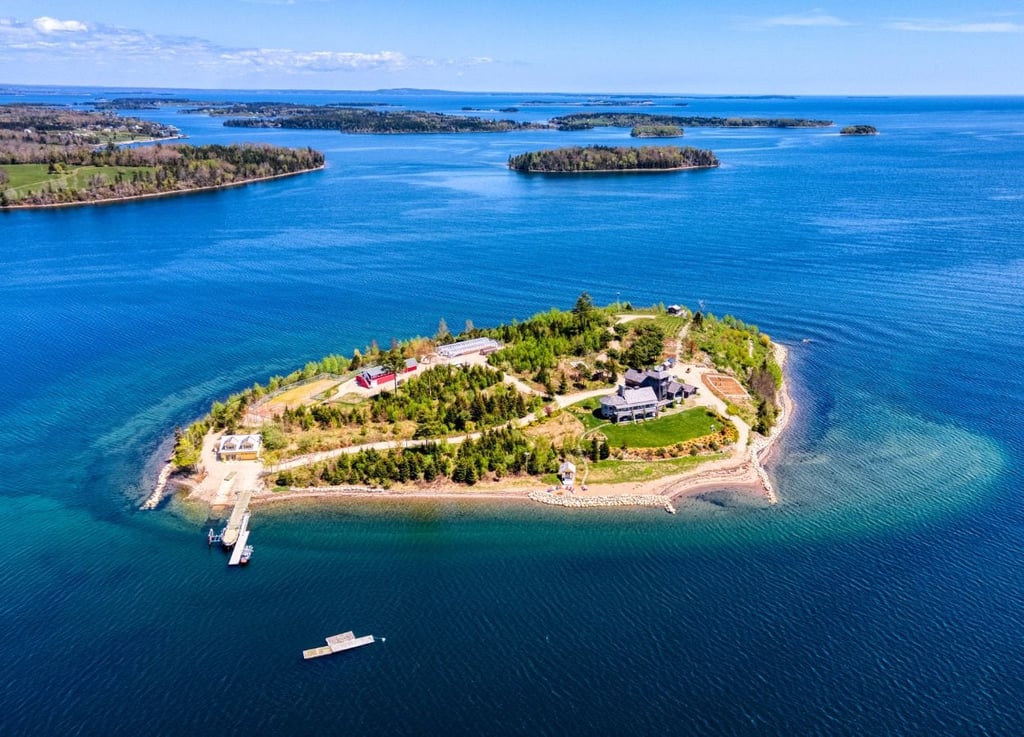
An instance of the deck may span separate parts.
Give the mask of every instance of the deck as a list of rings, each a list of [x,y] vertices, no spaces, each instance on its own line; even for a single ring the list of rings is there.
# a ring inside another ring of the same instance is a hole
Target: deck
[[[303,651],[303,658],[307,660],[325,656],[371,644],[376,641],[373,635],[355,637],[353,630],[326,638],[326,645],[308,649]]]
[[[247,511],[243,516],[237,536],[237,541],[232,551],[228,564],[230,566],[235,566],[240,564],[240,560],[249,537],[250,532],[247,527],[251,515]]]
[[[253,492],[252,488],[239,491],[236,502],[222,537],[222,543],[224,547],[230,547],[235,545],[243,528],[243,518],[248,523],[248,506]]]

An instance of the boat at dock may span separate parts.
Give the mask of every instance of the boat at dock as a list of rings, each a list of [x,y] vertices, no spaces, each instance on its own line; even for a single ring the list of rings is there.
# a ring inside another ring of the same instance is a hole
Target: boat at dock
[[[242,550],[241,555],[239,559],[239,565],[247,565],[252,555],[254,549],[252,545],[245,545]]]

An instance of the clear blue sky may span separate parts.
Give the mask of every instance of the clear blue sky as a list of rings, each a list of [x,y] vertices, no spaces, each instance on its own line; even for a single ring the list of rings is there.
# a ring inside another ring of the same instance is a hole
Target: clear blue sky
[[[362,89],[413,87],[463,90],[658,93],[793,94],[1024,94],[1024,0],[910,2],[901,0],[824,4],[670,0],[593,0],[579,4],[548,0],[512,0],[500,4],[461,0],[434,3],[397,0],[96,0],[0,0],[0,83],[231,88]]]

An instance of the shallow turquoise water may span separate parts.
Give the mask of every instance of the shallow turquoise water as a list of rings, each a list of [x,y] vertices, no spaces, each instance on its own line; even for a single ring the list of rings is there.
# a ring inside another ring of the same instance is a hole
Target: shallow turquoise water
[[[97,208],[0,215],[0,337],[7,380],[0,427],[6,462],[0,485],[0,656],[0,732],[105,734],[219,731],[255,733],[566,733],[823,734],[1020,733],[1024,661],[1019,626],[1024,609],[1021,382],[1024,304],[1024,99],[877,99],[804,98],[795,100],[692,100],[687,113],[822,117],[878,125],[878,138],[842,139],[832,130],[687,130],[687,143],[714,148],[723,168],[667,177],[523,178],[503,168],[508,154],[552,144],[629,141],[626,131],[403,137],[245,130],[245,137],[324,149],[330,166],[319,174],[207,195]],[[798,417],[771,469],[784,500],[772,510],[720,492],[686,504],[676,518],[651,510],[577,515],[520,505],[485,507],[453,503],[258,513],[253,526],[257,554],[247,571],[230,570],[203,544],[204,521],[188,514],[136,512],[167,431],[201,413],[210,400],[325,354],[435,330],[437,322],[489,324],[571,302],[585,288],[599,301],[684,302],[753,321],[790,347]],[[303,663],[298,652],[345,628],[387,636],[387,643],[323,662]],[[516,104],[513,98],[433,95],[392,100],[439,110]],[[199,142],[240,137],[216,121],[164,111]],[[579,108],[523,108],[523,117],[541,118]]]

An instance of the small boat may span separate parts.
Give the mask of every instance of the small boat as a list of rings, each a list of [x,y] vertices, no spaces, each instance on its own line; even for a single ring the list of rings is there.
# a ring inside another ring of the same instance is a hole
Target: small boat
[[[252,545],[246,545],[243,549],[242,553],[239,560],[239,565],[247,565],[252,555],[254,549]]]

